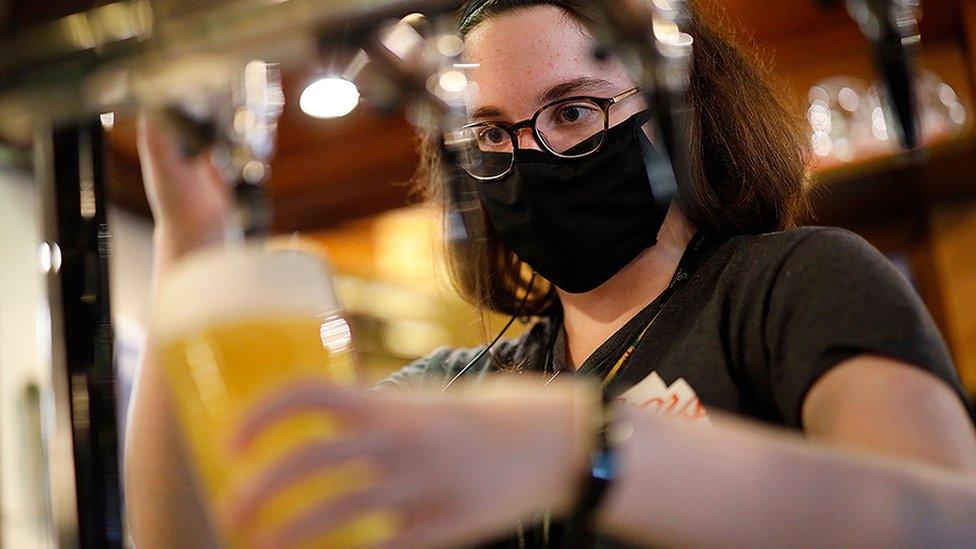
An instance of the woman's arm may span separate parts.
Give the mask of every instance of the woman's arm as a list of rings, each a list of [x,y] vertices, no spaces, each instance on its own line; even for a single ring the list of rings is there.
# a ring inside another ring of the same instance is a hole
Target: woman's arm
[[[195,488],[191,465],[180,442],[181,436],[162,371],[151,359],[152,348],[146,350],[137,378],[128,415],[124,470],[128,524],[134,540],[140,548],[173,547],[216,547],[204,506]],[[221,242],[230,198],[208,158],[183,159],[172,139],[160,126],[158,121],[152,124],[142,115],[139,122],[139,149],[144,181],[155,219],[154,244],[154,283],[191,251]]]
[[[976,477],[905,460],[829,447],[739,421],[719,420],[715,428],[687,425],[630,409],[622,409],[624,420],[633,426],[633,435],[620,446],[621,474],[599,518],[601,529],[643,544],[771,547],[794,546],[961,546],[976,540]],[[333,445],[287,457],[243,491],[223,518],[241,527],[272,495],[316,469],[354,458],[367,458],[380,465],[381,481],[376,488],[324,503],[277,532],[260,533],[283,546],[333,529],[364,509],[400,510],[407,526],[391,546],[453,546],[500,534],[547,506],[565,514],[576,494],[592,434],[580,415],[593,414],[593,399],[580,396],[579,388],[556,390],[510,384],[461,395],[361,396],[326,387],[302,386],[266,403],[244,424],[241,448],[259,432],[288,414],[318,410],[342,414],[361,429]]]
[[[732,419],[717,421],[715,429],[689,427],[626,411],[626,418],[635,425],[633,437],[622,447],[622,477],[601,515],[601,525],[608,531],[638,541],[680,545],[738,547],[855,546],[888,547],[957,547],[970,545],[976,537],[976,476],[883,455],[885,448],[867,448],[871,453],[839,449]],[[953,434],[962,441],[973,438],[971,428]],[[929,454],[929,450],[919,449],[918,454]],[[893,441],[898,433],[888,433]]]
[[[803,402],[802,417],[805,435],[811,439],[896,457],[900,457],[962,472],[976,474],[976,432],[964,406],[956,392],[944,381],[929,372],[905,363],[879,356],[861,355],[835,366],[814,383]]]

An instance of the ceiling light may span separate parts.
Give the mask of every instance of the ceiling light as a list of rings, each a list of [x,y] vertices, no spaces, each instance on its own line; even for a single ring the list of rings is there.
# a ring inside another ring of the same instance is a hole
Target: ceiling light
[[[360,93],[356,85],[348,80],[336,77],[327,77],[312,82],[302,93],[300,99],[300,109],[313,118],[336,118],[345,116],[352,112],[358,105],[360,100]]]

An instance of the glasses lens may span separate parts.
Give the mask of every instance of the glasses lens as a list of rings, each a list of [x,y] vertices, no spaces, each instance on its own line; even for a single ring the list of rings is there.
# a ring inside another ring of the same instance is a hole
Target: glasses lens
[[[556,154],[568,156],[583,156],[595,152],[602,144],[606,133],[607,119],[604,110],[594,102],[587,100],[570,100],[551,105],[539,113],[536,123],[536,128],[548,147]]]
[[[499,177],[507,173],[514,163],[514,147],[509,133],[500,127],[489,124],[483,124],[462,128],[453,134],[450,143],[459,153],[459,157],[462,168],[474,177],[483,179]]]

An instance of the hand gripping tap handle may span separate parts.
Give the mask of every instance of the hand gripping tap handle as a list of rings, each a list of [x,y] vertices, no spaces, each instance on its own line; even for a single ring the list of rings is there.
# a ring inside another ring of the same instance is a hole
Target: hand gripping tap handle
[[[223,179],[233,192],[236,208],[228,230],[228,236],[236,238],[265,235],[270,227],[270,213],[264,190],[269,171],[269,163],[275,151],[277,121],[283,109],[284,100],[278,66],[260,61],[252,61],[238,67],[236,63],[212,62],[205,66],[218,76],[206,86],[169,87],[147,86],[154,91],[144,94],[143,100],[176,136],[183,155],[188,158],[210,153]],[[186,71],[191,77],[195,71]]]

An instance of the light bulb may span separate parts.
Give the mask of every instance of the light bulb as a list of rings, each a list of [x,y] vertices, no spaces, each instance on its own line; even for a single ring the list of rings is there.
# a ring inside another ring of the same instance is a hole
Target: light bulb
[[[300,109],[313,118],[336,118],[345,116],[352,112],[358,105],[360,100],[360,93],[355,84],[345,79],[336,77],[327,77],[315,81],[308,85],[302,93],[300,99]]]

